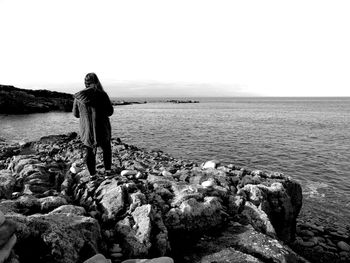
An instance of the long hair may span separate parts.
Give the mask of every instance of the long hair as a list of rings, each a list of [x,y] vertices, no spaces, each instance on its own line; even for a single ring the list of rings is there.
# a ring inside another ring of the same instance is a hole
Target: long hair
[[[105,91],[104,90],[96,74],[94,73],[88,73],[85,77],[85,84],[86,88],[93,87],[93,88],[101,91]]]

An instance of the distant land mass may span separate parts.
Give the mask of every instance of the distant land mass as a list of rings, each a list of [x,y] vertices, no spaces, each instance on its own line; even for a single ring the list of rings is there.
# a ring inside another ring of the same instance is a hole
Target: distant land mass
[[[46,90],[30,90],[17,88],[13,86],[0,85],[0,114],[19,114],[38,113],[42,113],[52,111],[65,111],[67,112],[72,111],[73,101],[73,95],[71,94]]]
[[[72,109],[74,98],[72,94],[41,89],[41,90],[22,89],[7,85],[0,85],[0,114],[19,114],[42,113],[53,111],[59,111],[70,112]],[[135,104],[144,104],[148,101],[131,101],[111,99],[112,105],[115,106],[119,106]],[[157,102],[174,103],[199,103],[199,101],[182,99],[184,100],[175,99],[170,100],[157,100]]]

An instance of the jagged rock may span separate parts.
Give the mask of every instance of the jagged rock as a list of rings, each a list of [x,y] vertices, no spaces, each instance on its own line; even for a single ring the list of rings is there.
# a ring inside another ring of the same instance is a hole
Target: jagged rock
[[[117,223],[116,230],[119,235],[123,236],[124,241],[122,245],[127,252],[127,257],[140,257],[147,256],[149,252],[152,245],[150,240],[151,236],[152,227],[151,222],[151,205],[142,205],[144,206],[137,207],[132,214],[132,218],[127,218]]]
[[[44,215],[38,214],[29,216],[15,215],[10,215],[6,215],[16,223],[17,227],[18,245],[16,246],[18,254],[28,262],[35,262],[40,259],[60,263],[74,263],[83,261],[90,257],[98,252],[102,241],[99,224],[95,219],[86,217],[63,214],[50,214]]]
[[[268,217],[265,212],[261,210],[253,204],[251,202],[247,201],[246,203],[245,201],[245,206],[241,214],[247,217],[250,224],[258,231],[268,235],[274,238],[276,238],[276,233]]]
[[[16,182],[15,178],[12,176],[12,172],[9,170],[0,170],[0,199],[4,198],[8,199],[12,197],[11,196],[14,190]]]
[[[239,190],[237,194],[242,194],[256,206],[267,214],[279,238],[286,242],[290,242],[294,240],[295,235],[296,219],[299,213],[301,206],[300,200],[302,199],[302,194],[301,187],[297,187],[298,184],[294,182],[286,182],[287,190],[281,182],[272,182],[269,186],[261,184],[255,185],[248,184]],[[290,197],[289,193],[295,195]]]
[[[203,202],[199,202],[195,199],[191,198],[182,202],[178,208],[172,208],[166,215],[165,220],[165,224],[170,231],[175,232],[175,231],[180,233],[184,231],[187,232],[202,232],[221,225],[223,221],[222,214],[222,205],[217,197],[205,197]]]
[[[99,202],[100,207],[101,205],[101,209],[106,220],[113,220],[117,216],[124,210],[125,206],[124,200],[126,200],[125,193],[122,187],[117,184],[119,183],[115,180],[111,180],[113,181],[109,184],[101,186],[97,189],[99,196],[97,197],[100,201]]]
[[[83,207],[79,206],[71,205],[63,205],[59,207],[50,212],[49,214],[59,214],[63,213],[76,215],[78,216],[82,216],[86,215],[86,211]]]

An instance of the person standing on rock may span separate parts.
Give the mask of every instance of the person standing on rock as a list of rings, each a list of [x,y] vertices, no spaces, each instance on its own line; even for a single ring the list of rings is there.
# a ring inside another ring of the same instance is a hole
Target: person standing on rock
[[[82,90],[74,95],[73,114],[75,117],[80,118],[80,133],[81,139],[86,148],[85,161],[91,177],[96,176],[96,153],[97,147],[101,147],[103,151],[103,159],[106,172],[109,173],[111,169],[112,158],[111,145],[111,126],[109,117],[113,114],[114,110],[109,97],[103,88],[96,74],[94,73],[88,73],[85,78],[85,89]]]

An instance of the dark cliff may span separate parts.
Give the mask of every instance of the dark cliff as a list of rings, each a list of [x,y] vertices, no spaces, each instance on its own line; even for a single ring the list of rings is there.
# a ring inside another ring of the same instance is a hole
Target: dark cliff
[[[65,93],[58,92],[46,90],[29,90],[16,88],[12,86],[0,85],[0,114],[19,114],[36,113],[40,113],[52,111],[64,111],[68,112],[72,110],[73,100],[73,95]]]

